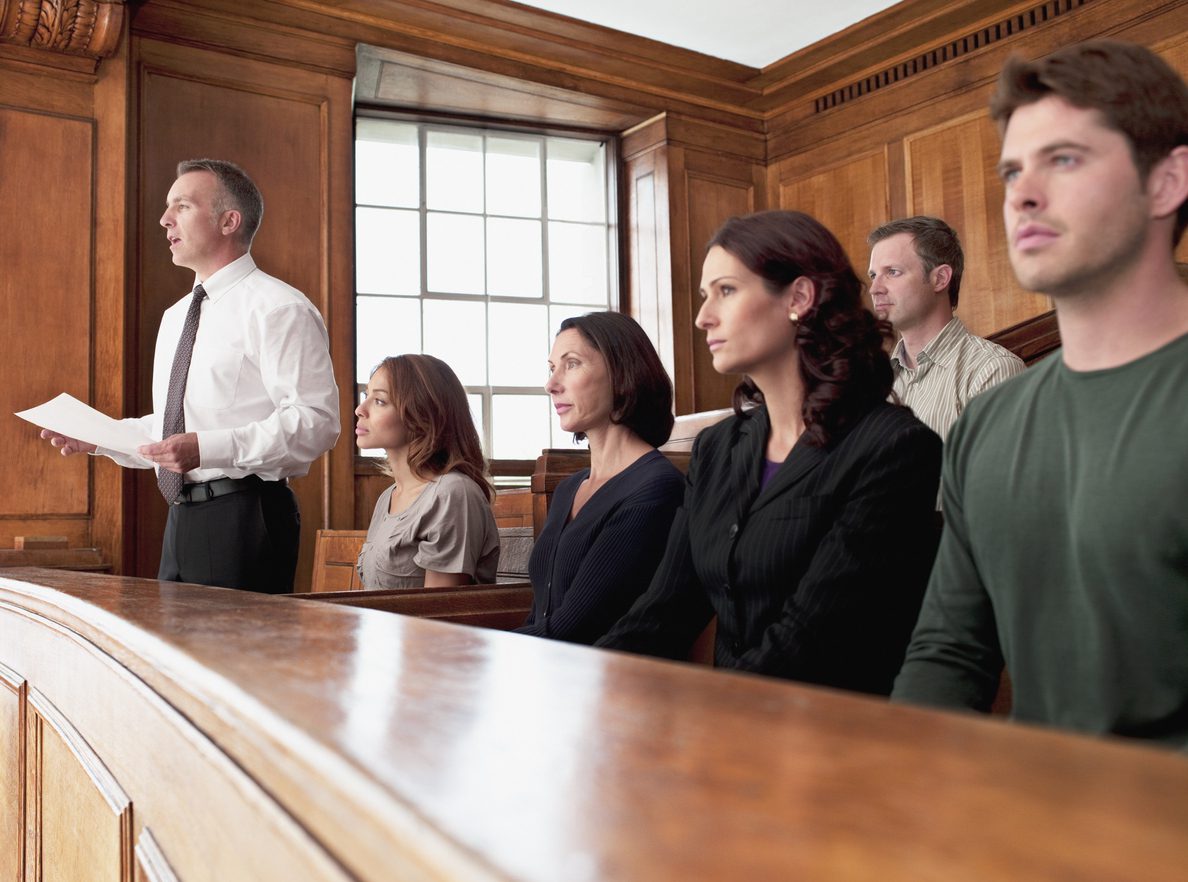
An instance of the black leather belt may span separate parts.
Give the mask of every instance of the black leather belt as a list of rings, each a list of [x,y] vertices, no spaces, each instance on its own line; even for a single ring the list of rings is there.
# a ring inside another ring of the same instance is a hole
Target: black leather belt
[[[255,489],[274,484],[284,486],[288,479],[267,482],[256,476],[250,475],[241,479],[221,478],[206,482],[184,484],[181,492],[172,504],[195,503],[204,502],[219,497]]]

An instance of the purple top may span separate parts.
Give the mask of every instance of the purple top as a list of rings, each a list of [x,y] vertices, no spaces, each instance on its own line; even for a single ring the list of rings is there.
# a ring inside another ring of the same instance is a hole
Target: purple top
[[[760,487],[761,491],[769,483],[783,463],[769,460],[765,460],[761,478]]]

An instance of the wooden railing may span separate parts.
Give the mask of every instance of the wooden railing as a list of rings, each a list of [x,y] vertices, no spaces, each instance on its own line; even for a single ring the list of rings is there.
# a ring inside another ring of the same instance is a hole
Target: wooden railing
[[[1034,727],[901,706],[823,689],[331,604],[156,581],[46,570],[10,570],[0,575],[0,879],[176,879],[182,882],[386,882],[393,879],[528,882],[567,880],[788,880],[911,882],[920,880],[1123,879],[1179,882],[1188,863],[1188,765],[1178,753],[1118,740],[1084,738]]]

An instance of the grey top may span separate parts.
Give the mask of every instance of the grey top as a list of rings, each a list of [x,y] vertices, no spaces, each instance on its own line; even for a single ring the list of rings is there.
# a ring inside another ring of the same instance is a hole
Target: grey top
[[[363,587],[369,589],[424,587],[426,570],[447,573],[465,573],[477,584],[494,583],[499,556],[499,537],[491,507],[482,488],[471,479],[457,472],[450,472],[430,482],[406,510],[396,515],[388,513],[393,486],[383,492],[377,502],[357,567]]]

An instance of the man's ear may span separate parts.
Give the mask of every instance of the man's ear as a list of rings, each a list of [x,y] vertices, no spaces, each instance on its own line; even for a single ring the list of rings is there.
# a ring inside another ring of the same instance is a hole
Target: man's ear
[[[947,288],[952,278],[952,267],[947,264],[941,264],[932,271],[931,278],[933,289],[938,293]]]
[[[1151,213],[1153,218],[1159,219],[1174,215],[1184,201],[1188,199],[1188,146],[1181,145],[1176,147],[1153,167],[1148,178],[1148,193],[1151,199]]]
[[[242,224],[242,215],[238,210],[230,209],[223,212],[219,224],[220,231],[223,235],[232,236],[237,234]]]

